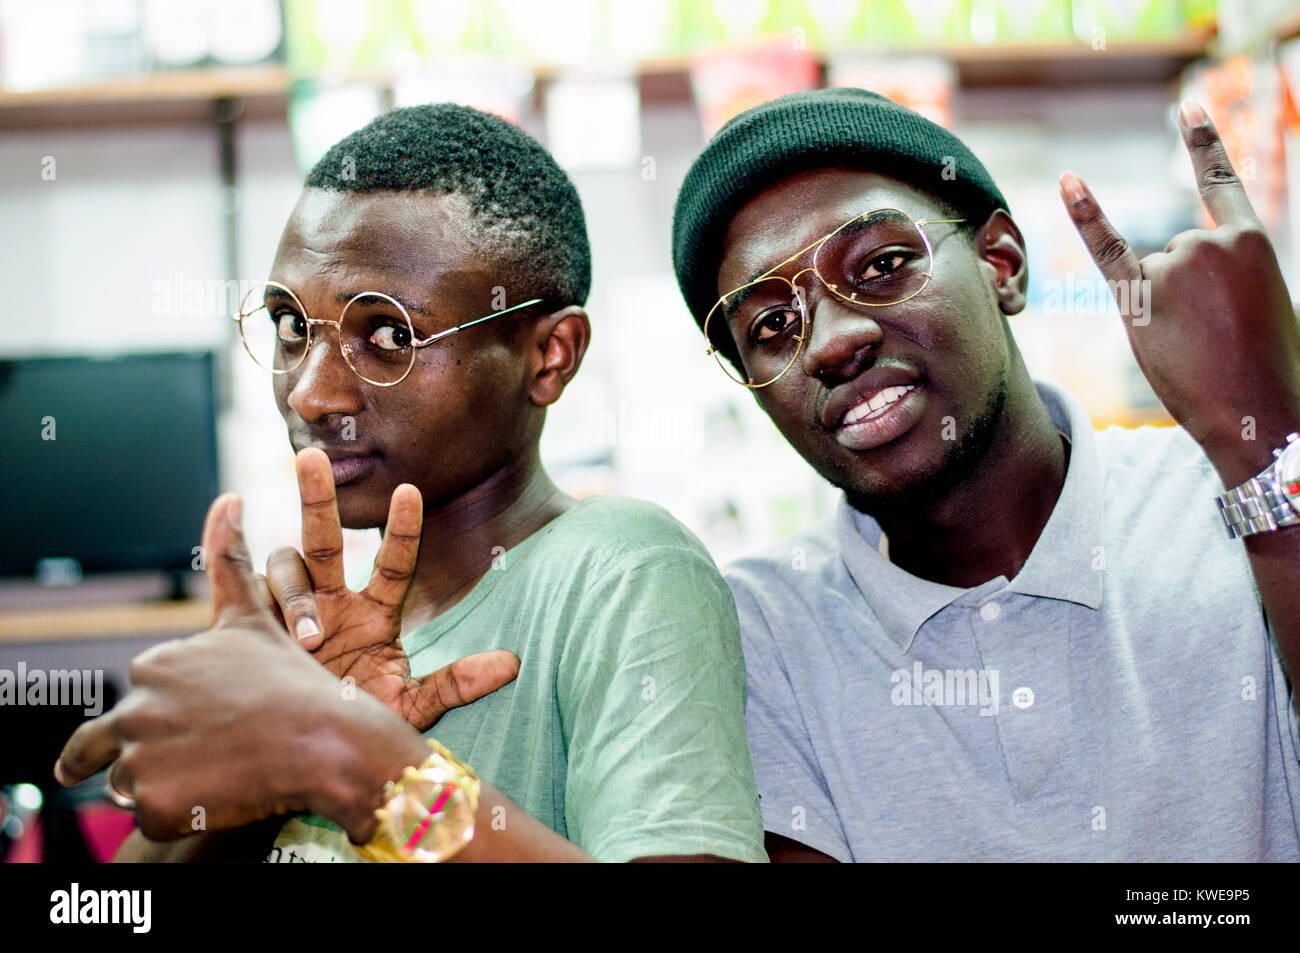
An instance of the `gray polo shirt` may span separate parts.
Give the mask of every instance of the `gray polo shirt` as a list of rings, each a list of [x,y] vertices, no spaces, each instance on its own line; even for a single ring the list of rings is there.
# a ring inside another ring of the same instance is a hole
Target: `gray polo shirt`
[[[1208,460],[1181,428],[1093,429],[1080,402],[1060,386],[1038,383],[1039,394],[1073,447],[1063,491],[1039,540],[1018,575],[964,590],[919,579],[892,565],[878,550],[881,528],[842,500],[833,517],[757,556],[737,561],[726,573],[739,607],[749,684],[746,720],[766,827],[843,861],[964,860],[1227,861],[1300,860],[1300,737],[1291,692],[1265,620],[1243,545],[1227,538],[1213,499],[1223,488]]]

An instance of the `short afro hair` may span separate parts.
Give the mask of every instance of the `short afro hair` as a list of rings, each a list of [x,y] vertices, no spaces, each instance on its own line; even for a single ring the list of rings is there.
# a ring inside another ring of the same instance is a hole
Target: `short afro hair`
[[[426,191],[439,194],[458,193],[468,199],[488,247],[530,297],[541,297],[557,307],[585,304],[591,281],[590,251],[583,210],[575,187],[553,157],[527,133],[497,116],[461,105],[442,103],[394,109],[340,140],[326,152],[307,175],[305,187],[348,192],[395,191]]]

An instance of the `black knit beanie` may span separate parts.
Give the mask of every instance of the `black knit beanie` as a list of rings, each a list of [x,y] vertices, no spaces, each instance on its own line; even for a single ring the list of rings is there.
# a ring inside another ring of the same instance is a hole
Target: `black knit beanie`
[[[679,287],[699,326],[718,297],[716,281],[726,227],[739,208],[763,187],[800,170],[833,165],[854,164],[916,184],[949,203],[978,224],[1007,202],[982,164],[955,135],[918,114],[878,94],[857,88],[835,88],[787,95],[749,109],[724,125],[689,169],[678,197],[673,221],[673,260]],[[728,330],[720,325],[712,343],[727,355],[735,354]]]

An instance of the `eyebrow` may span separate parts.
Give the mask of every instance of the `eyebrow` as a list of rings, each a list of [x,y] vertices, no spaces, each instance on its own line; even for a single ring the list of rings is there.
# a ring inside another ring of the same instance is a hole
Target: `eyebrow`
[[[391,290],[378,291],[374,289],[368,289],[361,291],[353,291],[341,292],[335,296],[336,303],[343,305],[360,295],[367,295],[384,294],[400,303],[407,311],[419,314],[426,317],[434,317],[433,313],[424,306],[408,300]]]
[[[728,297],[723,307],[723,312],[726,320],[730,324],[735,316],[735,312],[744,302],[748,298],[758,291],[758,286],[753,283],[759,276],[755,278]]]

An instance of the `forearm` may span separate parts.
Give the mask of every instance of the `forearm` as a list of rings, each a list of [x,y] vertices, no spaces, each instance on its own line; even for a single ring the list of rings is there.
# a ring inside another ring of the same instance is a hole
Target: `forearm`
[[[593,858],[579,847],[528,814],[492,785],[484,783],[481,788],[473,839],[454,859],[459,862],[593,862]]]
[[[1245,545],[1264,611],[1280,653],[1284,667],[1292,685],[1300,684],[1300,525],[1245,538]]]
[[[1300,683],[1300,525],[1246,536],[1243,540],[1264,612],[1279,650],[1284,667],[1292,684]],[[1262,419],[1254,441],[1235,441],[1209,454],[1226,488],[1236,487],[1264,470],[1272,460],[1272,450],[1283,447],[1288,434],[1300,428],[1300,407]]]

